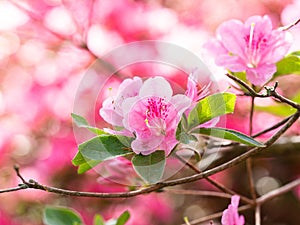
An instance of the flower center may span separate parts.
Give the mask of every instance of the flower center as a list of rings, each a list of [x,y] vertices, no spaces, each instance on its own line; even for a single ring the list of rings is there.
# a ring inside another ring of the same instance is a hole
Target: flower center
[[[159,97],[160,98],[149,98],[147,101],[148,105],[147,106],[146,116],[148,120],[156,118],[160,118],[164,120],[168,117],[169,106],[165,101],[164,99]]]
[[[253,22],[250,26],[250,31],[248,36],[247,34],[244,38],[245,41],[247,46],[246,55],[247,53],[248,59],[247,66],[250,68],[254,68],[258,66],[258,64],[261,59],[261,54],[267,46],[267,37],[262,33],[257,33],[255,30],[255,26],[257,25]]]
[[[166,133],[166,125],[165,120],[167,119],[169,111],[169,104],[167,104],[163,98],[157,97],[152,97],[147,100],[147,104],[146,117],[145,122],[148,127],[154,129],[157,135],[165,135]]]

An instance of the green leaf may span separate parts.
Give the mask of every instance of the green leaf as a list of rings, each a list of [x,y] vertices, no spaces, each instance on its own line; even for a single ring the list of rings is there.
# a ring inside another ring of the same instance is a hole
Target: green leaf
[[[129,212],[127,211],[125,211],[125,212],[120,215],[120,216],[117,220],[116,225],[123,225],[129,220],[130,216]]]
[[[236,76],[238,78],[243,81],[247,83],[246,72],[233,72],[232,75]],[[238,82],[237,84],[239,84]]]
[[[114,158],[120,156],[124,156],[132,153],[133,152],[129,151],[128,147],[121,142],[117,136],[113,135],[102,135],[93,138],[83,143],[78,146],[79,151],[82,155],[84,158],[88,158],[90,160],[96,160],[103,161]]]
[[[274,77],[285,75],[294,74],[299,74],[300,76],[300,56],[299,52],[295,52],[288,55],[278,62],[277,61],[276,67],[277,65],[277,71],[274,75]]]
[[[194,136],[194,135],[182,132],[183,133],[180,133],[178,137],[180,138],[178,139],[180,143],[187,144],[188,144],[192,141],[194,142],[199,140]]]
[[[276,105],[262,106],[255,106],[255,110],[266,112],[276,116],[285,117],[289,116],[295,113],[296,111],[297,110],[288,105],[280,104],[274,104]]]
[[[201,129],[194,130],[193,133],[196,133],[211,136],[227,140],[229,140],[237,142],[250,146],[260,147],[264,147],[265,145],[257,141],[251,137],[237,131],[223,128],[199,128]]]
[[[82,152],[78,152],[72,161],[73,165],[75,166],[79,166],[77,171],[79,175],[80,174],[84,173],[97,165],[103,161],[99,160],[91,160],[84,157],[81,153]]]
[[[181,133],[185,133],[188,125],[187,122],[187,118],[185,114],[183,114],[179,123],[176,130],[176,139],[179,141],[181,137],[180,138]]]
[[[64,207],[56,207],[50,206],[45,208],[43,218],[43,223],[46,225],[83,225],[82,219],[81,218],[77,212],[76,212],[72,209]]]
[[[156,183],[160,180],[163,174],[166,162],[165,159],[165,152],[163,151],[157,151],[149,155],[144,156],[142,155],[135,155],[132,159],[132,163],[135,170],[146,182],[151,184]]]
[[[194,109],[190,112],[187,119],[189,128],[193,128],[210,120],[214,118],[225,114],[232,113],[233,113],[235,105],[236,97],[234,94],[228,93],[219,93],[217,94],[211,95],[205,98],[198,102]]]
[[[103,161],[111,159],[119,156],[123,156],[133,154],[127,146],[127,143],[123,144],[123,139],[120,140],[118,136],[112,135],[100,135],[102,136],[97,136],[79,145],[78,148],[79,150],[75,156],[72,161],[73,165],[78,166],[78,173],[81,174],[85,172],[94,167]]]
[[[300,51],[296,51],[289,54],[292,55],[299,56],[300,58]]]
[[[96,225],[105,225],[105,222],[101,215],[95,215],[93,224]]]
[[[107,133],[102,130],[92,126],[90,126],[86,120],[86,119],[79,115],[72,113],[71,114],[71,115],[75,124],[79,127],[82,128],[86,128],[90,130],[92,132],[98,135],[107,134]]]

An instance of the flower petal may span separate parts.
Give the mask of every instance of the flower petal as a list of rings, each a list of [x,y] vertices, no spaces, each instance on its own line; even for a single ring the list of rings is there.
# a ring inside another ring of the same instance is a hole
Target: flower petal
[[[188,97],[186,95],[178,94],[171,98],[170,102],[175,108],[179,117],[181,117],[182,113],[187,109],[189,108],[192,102],[192,100]]]
[[[158,77],[150,78],[144,82],[143,86],[141,87],[139,95],[140,97],[155,96],[165,98],[169,100],[171,97],[173,93],[172,89],[168,81],[166,80],[162,77],[156,76]]]
[[[246,44],[244,39],[243,38],[244,30],[244,26],[242,22],[238,20],[230,20],[221,24],[217,30],[217,34],[223,45],[230,53],[240,55],[238,56],[246,58],[245,57],[245,50]]]
[[[252,84],[260,86],[264,85],[265,83],[271,79],[273,75],[276,71],[276,65],[274,64],[264,64],[262,65],[261,65],[256,68],[248,68],[246,71],[247,78]]]
[[[114,101],[112,97],[108,98],[103,102],[103,105],[99,112],[101,116],[106,122],[111,124],[114,126],[122,126],[122,122],[123,118],[122,116],[118,114],[114,108]]]
[[[221,55],[216,58],[216,63],[218,66],[222,66],[226,68],[227,69],[231,70],[233,72],[237,72],[244,71],[247,67],[244,61],[243,62],[239,56]]]
[[[245,22],[245,28],[246,26],[248,30],[252,25],[253,24],[255,25],[254,30],[255,33],[260,34],[258,33],[267,34],[271,33],[272,29],[272,22],[269,16],[266,15],[262,17],[263,16],[255,15],[257,16],[252,16],[248,18]]]

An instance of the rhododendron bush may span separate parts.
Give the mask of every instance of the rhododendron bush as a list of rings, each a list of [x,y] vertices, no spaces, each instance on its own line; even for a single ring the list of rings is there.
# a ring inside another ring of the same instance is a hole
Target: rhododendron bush
[[[108,225],[211,224],[234,225],[287,224],[298,225],[300,218],[299,138],[300,96],[300,0],[272,1],[216,1],[148,1],[118,0],[114,1],[96,0],[75,1],[69,0],[1,0],[0,5],[0,62],[1,66],[0,109],[0,225],[71,225]]]

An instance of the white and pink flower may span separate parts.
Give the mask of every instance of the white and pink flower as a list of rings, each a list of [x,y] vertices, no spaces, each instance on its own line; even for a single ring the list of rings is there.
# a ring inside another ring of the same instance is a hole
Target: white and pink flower
[[[163,77],[148,78],[143,84],[140,78],[136,77],[124,80],[120,87],[116,98],[109,98],[103,102],[103,106],[100,110],[100,114],[105,121],[115,126],[122,127],[124,130],[117,131],[106,129],[107,132],[129,136],[134,136],[135,138],[131,145],[132,150],[137,154],[148,155],[158,150],[163,150],[168,156],[178,142],[176,139],[176,129],[183,113],[190,107],[192,100],[185,95],[181,94],[173,95],[173,91],[168,81],[166,81]]]

